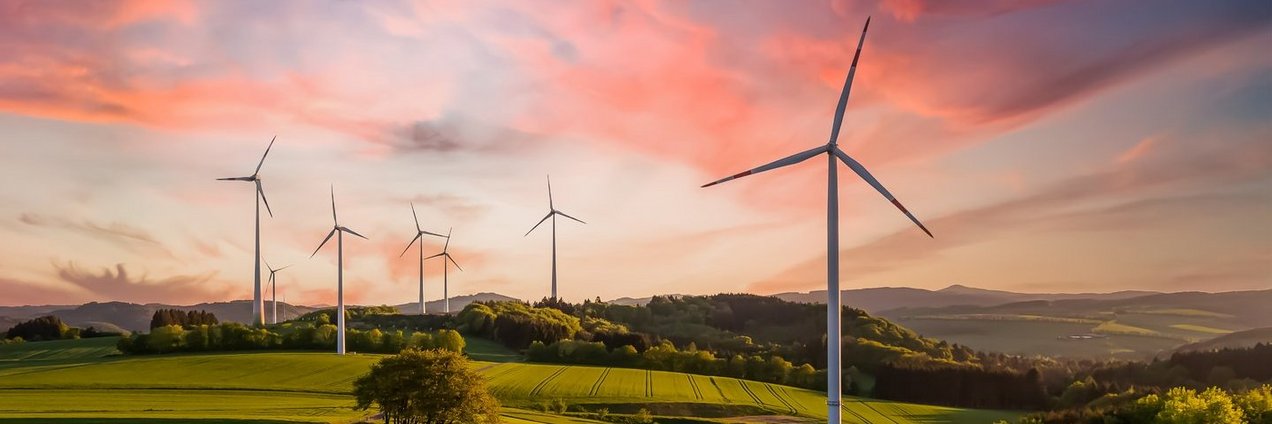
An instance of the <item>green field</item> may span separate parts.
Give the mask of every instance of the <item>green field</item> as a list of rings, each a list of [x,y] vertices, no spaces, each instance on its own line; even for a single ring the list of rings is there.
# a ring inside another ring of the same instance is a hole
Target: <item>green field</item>
[[[150,420],[203,418],[223,422],[353,422],[368,414],[351,410],[352,398],[347,394],[353,381],[380,357],[376,355],[351,355],[342,357],[325,353],[275,352],[173,355],[132,357],[91,355],[105,350],[106,341],[90,340],[68,342],[45,342],[0,346],[0,408],[0,423],[40,421],[57,422],[102,422],[93,419]],[[819,392],[738,379],[630,369],[517,363],[475,362],[475,366],[488,377],[493,391],[504,406],[505,422],[591,422],[530,411],[547,401],[559,399],[578,409],[607,408],[615,413],[630,413],[646,407],[656,415],[722,418],[742,416],[793,416],[811,420],[824,419],[825,398]],[[985,423],[1017,414],[919,405],[849,397],[845,401],[845,422],[882,423]],[[13,360],[36,351],[46,360]]]

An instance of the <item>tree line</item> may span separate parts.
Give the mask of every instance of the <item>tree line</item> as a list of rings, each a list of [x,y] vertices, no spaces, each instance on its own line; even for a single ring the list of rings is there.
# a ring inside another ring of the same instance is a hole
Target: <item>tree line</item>
[[[205,325],[214,325],[220,323],[213,313],[202,311],[183,311],[175,309],[159,309],[154,312],[149,327],[151,329],[173,325],[181,326],[183,327]]]
[[[92,326],[85,329],[70,326],[66,324],[57,316],[49,315],[21,322],[6,330],[5,339],[7,343],[20,343],[26,341],[40,341],[115,336],[121,335],[121,333],[104,331],[99,330]]]
[[[132,355],[180,352],[225,351],[279,349],[298,350],[335,350],[337,326],[329,324],[283,328],[255,328],[236,323],[211,324],[185,327],[172,325],[155,328],[149,334],[135,334],[122,337],[116,347],[123,353]],[[462,353],[467,343],[456,330],[442,329],[431,332],[405,332],[401,330],[383,331],[377,328],[366,330],[346,329],[346,343],[350,351],[382,353],[396,353],[407,347],[415,347],[423,349],[440,349]]]

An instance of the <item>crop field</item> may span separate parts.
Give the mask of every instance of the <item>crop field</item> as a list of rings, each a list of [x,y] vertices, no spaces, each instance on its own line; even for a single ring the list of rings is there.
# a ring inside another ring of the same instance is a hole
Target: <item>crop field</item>
[[[0,347],[0,355],[17,356],[16,350],[44,352],[57,360],[12,360],[0,367],[0,422],[88,422],[76,420],[145,418],[149,420],[203,418],[224,422],[353,422],[368,414],[352,410],[351,383],[381,356],[353,355],[342,357],[326,353],[274,352],[172,355],[128,357],[119,356],[91,357],[58,354],[38,343]],[[515,363],[475,362],[480,372],[488,377],[493,391],[504,405],[505,422],[577,423],[590,421],[529,411],[547,401],[559,399],[574,407],[592,410],[604,407],[620,414],[646,407],[656,415],[673,416],[723,417],[747,415],[782,415],[824,420],[825,397],[819,392],[738,379],[630,369]],[[1015,417],[1016,413],[959,409],[847,397],[844,406],[846,422],[891,423],[987,422]],[[97,341],[89,340],[62,346],[79,353]]]

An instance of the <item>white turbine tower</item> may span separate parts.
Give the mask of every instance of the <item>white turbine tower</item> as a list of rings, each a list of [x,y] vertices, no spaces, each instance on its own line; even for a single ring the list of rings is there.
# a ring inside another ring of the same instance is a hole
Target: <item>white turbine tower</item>
[[[255,214],[255,250],[253,304],[252,320],[257,325],[264,325],[265,322],[261,282],[260,227],[260,218],[259,211],[261,203],[264,202],[267,211],[272,218],[272,212],[264,195],[259,174],[263,162],[276,138],[274,136],[252,175],[244,177],[217,178],[221,181],[238,181],[253,182],[255,186],[256,209]]]
[[[552,255],[551,278],[551,298],[555,300],[558,296],[557,283],[557,265],[556,242],[556,216],[559,215],[576,221],[585,224],[584,222],[560,211],[555,209],[553,204],[550,180],[550,175],[547,180],[547,184],[549,199],[549,211],[541,220],[524,235],[527,236],[542,223],[550,218],[552,219]]]
[[[838,267],[838,202],[836,157],[881,194],[931,237],[931,233],[885,188],[860,164],[837,147],[837,139],[854,75],[870,20],[868,17],[837,105],[833,125],[827,144],[703,185],[706,187],[750,175],[798,163],[818,155],[826,155],[828,163],[827,251],[827,304],[828,402],[828,422],[840,423],[840,409],[842,370],[841,357],[841,315]]]
[[[278,324],[277,296],[276,287],[276,272],[277,272],[290,267],[292,265],[287,265],[280,268],[274,269],[266,260],[265,264],[269,271],[268,281],[270,285],[271,296],[272,324]]]
[[[416,229],[417,231],[415,236],[408,244],[404,250],[400,255],[401,258],[418,239],[419,243],[419,303],[421,315],[426,315],[427,312],[425,304],[424,283],[423,284],[424,272],[423,240],[422,236],[429,235],[439,237],[449,237],[438,234],[422,230],[419,223],[418,218],[412,203],[411,207]]]
[[[448,251],[449,242],[451,238],[451,229],[448,229],[443,251],[440,253],[424,258],[425,260],[437,257],[443,257],[444,281],[444,313],[450,314],[448,288],[448,263],[453,264],[462,272],[462,268],[458,263],[454,261]]]
[[[332,202],[333,224],[333,228],[311,255],[311,259],[333,235],[337,235],[338,269],[338,277],[337,324],[338,329],[337,340],[337,353],[341,355],[345,354],[345,309],[343,299],[343,234],[346,232],[355,236],[367,239],[366,237],[346,227],[340,226],[337,218],[334,197],[334,186],[331,195]]]

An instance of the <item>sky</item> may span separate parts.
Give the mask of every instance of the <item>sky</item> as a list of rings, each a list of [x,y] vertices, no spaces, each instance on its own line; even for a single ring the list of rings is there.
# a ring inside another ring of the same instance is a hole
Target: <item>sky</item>
[[[454,233],[449,249],[463,269],[449,272],[450,294],[494,292],[530,300],[549,295],[551,232],[526,233],[548,210],[546,178],[550,174],[556,207],[586,222],[558,221],[559,293],[567,300],[729,292],[765,294],[825,288],[826,167],[817,160],[703,189],[706,182],[826,143],[837,98],[865,19],[872,18],[839,141],[935,234],[930,239],[846,168],[839,169],[842,287],[903,286],[936,289],[953,284],[1026,292],[1219,291],[1272,288],[1272,5],[1265,1],[766,1],[294,1],[9,1],[0,3],[0,279],[0,305],[65,304],[93,301],[192,303],[251,298],[254,193],[250,184],[214,179],[250,175],[272,137],[278,137],[260,173],[274,217],[262,216],[262,256],[275,266],[293,265],[279,274],[280,301],[334,305],[337,275],[334,245],[311,254],[331,227],[329,190],[334,190],[341,223],[370,238],[345,240],[346,301],[367,304],[399,304],[416,300],[417,252],[400,255],[413,235],[412,202],[426,231]],[[441,262],[426,263],[427,298],[441,299]],[[442,239],[428,238],[425,254],[440,252]]]

